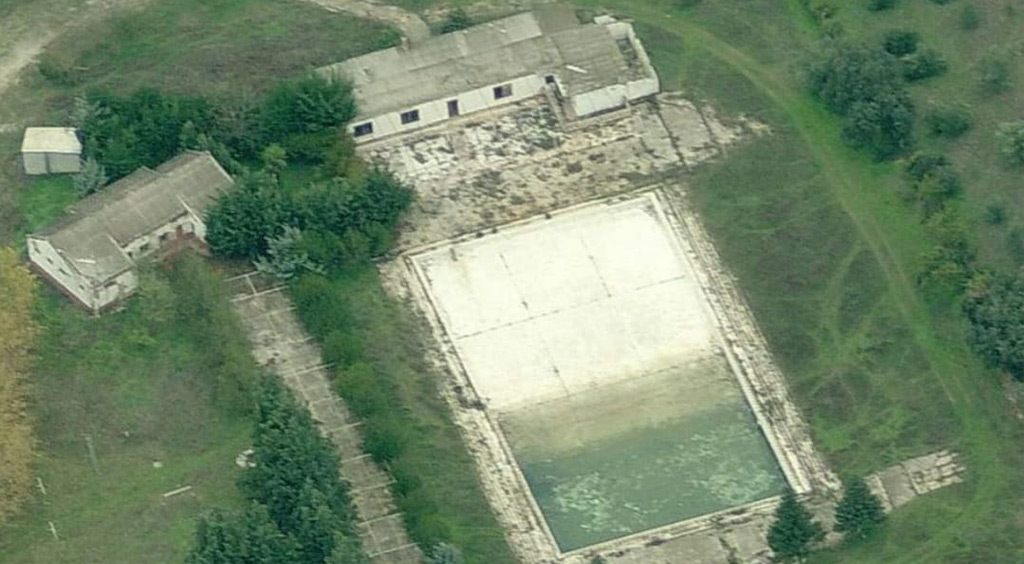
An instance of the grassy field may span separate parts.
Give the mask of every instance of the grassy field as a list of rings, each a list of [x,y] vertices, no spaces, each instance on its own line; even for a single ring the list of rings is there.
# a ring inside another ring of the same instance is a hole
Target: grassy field
[[[131,301],[127,310],[98,318],[89,317],[45,285],[36,316],[44,331],[38,342],[31,379],[34,389],[34,413],[44,454],[36,469],[45,488],[22,516],[0,532],[0,549],[5,563],[162,563],[180,561],[192,538],[195,516],[211,506],[233,507],[240,501],[233,484],[238,470],[233,460],[250,442],[251,421],[247,417],[217,405],[213,400],[215,375],[206,372],[206,356],[227,344],[201,341],[191,329],[193,322],[174,313],[185,299],[194,308],[195,295],[169,293],[167,285],[158,283],[160,290]],[[193,486],[188,492],[165,499],[161,494],[185,486]],[[59,539],[54,539],[48,527],[52,521]]]
[[[1021,493],[1024,480],[1019,452],[1020,428],[1013,420],[996,376],[981,368],[966,348],[962,321],[955,312],[935,310],[924,302],[913,282],[929,240],[914,213],[896,194],[900,178],[897,165],[875,163],[841,145],[837,122],[801,90],[796,71],[817,37],[796,0],[786,4],[764,0],[706,2],[685,10],[669,2],[627,0],[611,6],[636,18],[667,88],[682,88],[733,115],[742,113],[770,124],[774,133],[732,151],[725,160],[699,170],[692,184],[693,196],[728,266],[735,272],[776,355],[786,371],[798,401],[807,413],[819,444],[840,472],[864,474],[906,457],[947,446],[965,453],[970,469],[969,484],[919,500],[894,515],[888,530],[865,543],[817,555],[811,561],[856,563],[1021,562],[1024,546],[1020,530],[1024,517]]]
[[[917,135],[921,148],[948,153],[966,180],[966,209],[973,220],[983,261],[1005,268],[1015,268],[1024,264],[1024,255],[1007,245],[1010,230],[1024,226],[1024,215],[1013,212],[1024,207],[1024,194],[1019,190],[1022,169],[1009,166],[999,157],[995,134],[998,124],[1024,118],[1024,57],[1020,56],[1024,41],[1024,3],[1017,0],[972,0],[941,5],[933,2],[899,2],[893,11],[874,13],[855,5],[844,6],[836,16],[850,36],[869,43],[878,43],[886,32],[897,28],[920,33],[922,49],[935,49],[948,61],[949,71],[945,74],[913,85],[910,91],[921,114],[938,103],[962,105],[972,115],[974,126],[960,139],[948,139],[931,137],[919,123]],[[1008,64],[1010,88],[1002,93],[986,93],[979,83],[985,61],[992,58],[1004,59]],[[1004,205],[1010,218],[1003,223],[992,225],[982,220],[989,205]],[[976,28],[964,25],[964,10],[973,10],[977,18]]]

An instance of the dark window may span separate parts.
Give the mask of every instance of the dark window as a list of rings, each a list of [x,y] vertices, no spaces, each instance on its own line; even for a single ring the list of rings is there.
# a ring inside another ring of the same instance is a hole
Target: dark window
[[[402,124],[407,124],[417,122],[420,118],[418,110],[412,110],[402,113],[400,116]]]
[[[555,76],[553,75],[549,75],[545,76],[545,83],[548,84],[554,84],[556,83]]]
[[[455,100],[451,100],[447,102],[448,117],[454,117],[459,115],[460,113],[458,100],[456,98]]]
[[[373,122],[367,122],[355,126],[353,132],[354,137],[358,137],[368,135],[373,133]]]
[[[500,99],[508,97],[512,95],[512,84],[505,84],[493,88],[494,99]]]

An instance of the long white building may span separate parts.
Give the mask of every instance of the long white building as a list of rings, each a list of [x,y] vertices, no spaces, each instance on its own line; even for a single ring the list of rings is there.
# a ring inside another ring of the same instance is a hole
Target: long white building
[[[27,241],[29,259],[34,268],[82,307],[95,312],[108,308],[135,291],[138,284],[136,264],[139,259],[190,241],[205,242],[204,212],[222,192],[233,184],[233,180],[208,152],[187,151],[154,169],[142,168],[76,203],[53,226],[28,236]]]
[[[353,85],[359,113],[348,127],[358,143],[413,130],[459,116],[545,94],[546,89],[559,99],[569,118],[586,117],[659,92],[660,82],[631,24],[603,16],[590,23],[580,23],[571,7],[549,6],[418,42],[374,52],[320,69],[321,74],[348,79]]]

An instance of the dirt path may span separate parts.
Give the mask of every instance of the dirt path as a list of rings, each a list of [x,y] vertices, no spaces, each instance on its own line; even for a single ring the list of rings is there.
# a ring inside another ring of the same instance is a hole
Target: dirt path
[[[418,41],[428,38],[431,34],[429,27],[420,17],[399,7],[360,0],[305,0],[314,3],[330,11],[348,13],[369,19],[376,20],[393,25],[398,28],[409,41]]]
[[[43,0],[25,4],[16,8],[0,20],[0,107],[7,90],[16,83],[21,71],[35,61],[51,42],[72,26],[87,24],[105,16],[111,11],[143,4],[149,0]],[[0,132],[10,128],[11,124],[0,124]]]

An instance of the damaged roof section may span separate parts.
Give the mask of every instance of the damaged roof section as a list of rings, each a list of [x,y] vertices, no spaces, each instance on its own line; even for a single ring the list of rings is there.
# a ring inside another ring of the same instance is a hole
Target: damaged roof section
[[[352,81],[359,104],[359,119],[371,118],[528,75],[557,75],[567,97],[630,81],[635,73],[630,66],[629,57],[607,26],[593,23],[581,24],[571,7],[552,5],[455,32],[433,37],[424,41],[375,52],[322,68],[321,72],[343,76]]]
[[[74,204],[57,223],[29,237],[48,240],[82,274],[98,282],[108,279],[132,267],[133,263],[123,249],[133,241],[154,231],[186,213],[199,214],[209,206],[220,193],[232,185],[232,179],[208,152],[187,151],[153,169],[142,168]]]

